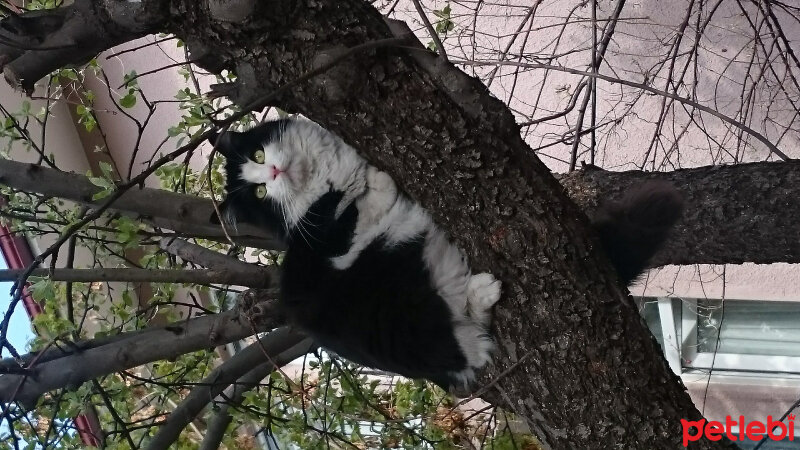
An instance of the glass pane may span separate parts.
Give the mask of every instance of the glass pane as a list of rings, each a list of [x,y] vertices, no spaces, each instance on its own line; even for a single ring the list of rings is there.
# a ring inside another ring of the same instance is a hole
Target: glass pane
[[[719,300],[698,300],[698,352],[707,352],[732,353],[778,356],[800,356],[800,303],[794,302],[750,301],[725,300],[723,313],[723,302]],[[718,331],[720,336],[718,348],[717,343]]]
[[[657,299],[653,298],[644,298],[639,304],[639,311],[647,326],[663,350],[663,336],[659,312]]]

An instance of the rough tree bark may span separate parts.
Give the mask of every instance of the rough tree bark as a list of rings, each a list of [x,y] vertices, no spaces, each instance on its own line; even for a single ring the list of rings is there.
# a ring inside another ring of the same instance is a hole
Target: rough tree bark
[[[800,202],[796,189],[800,180],[800,160],[775,163],[758,163],[705,167],[664,172],[613,172],[589,169],[557,176],[572,199],[590,213],[600,201],[616,198],[629,187],[650,180],[664,180],[673,183],[686,198],[686,206],[682,219],[677,223],[669,242],[650,262],[653,267],[669,264],[719,264],[800,262],[800,241],[797,233]]]
[[[485,375],[486,396],[523,416],[545,445],[554,448],[590,448],[602,443],[627,448],[672,448],[680,446],[680,418],[696,419],[700,416],[678,380],[668,368],[658,348],[598,247],[581,212],[521,138],[510,111],[480,84],[424,50],[410,40],[402,48],[389,46],[392,33],[378,12],[362,0],[241,1],[152,0],[139,3],[76,0],[112,16],[115,4],[135,5],[149,13],[150,25],[141,29],[173,32],[186,42],[195,61],[209,70],[236,69],[239,83],[222,88],[243,105],[263,94],[282,92],[272,103],[286,110],[301,112],[342,136],[372,162],[390,173],[402,188],[423,204],[467,252],[476,270],[490,270],[504,282],[504,299],[496,310],[496,336],[500,350],[495,368]],[[310,79],[305,75],[341,57],[348,48],[371,42],[356,56]],[[705,441],[698,444],[705,447],[732,445]],[[405,32],[395,24],[395,34]]]

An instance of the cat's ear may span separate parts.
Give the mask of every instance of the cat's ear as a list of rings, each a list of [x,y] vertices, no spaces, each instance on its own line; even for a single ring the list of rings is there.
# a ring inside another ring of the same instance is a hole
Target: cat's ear
[[[237,149],[241,147],[241,137],[242,133],[231,131],[225,131],[224,133],[216,132],[208,138],[209,143],[221,154],[225,157],[228,158],[236,153]]]

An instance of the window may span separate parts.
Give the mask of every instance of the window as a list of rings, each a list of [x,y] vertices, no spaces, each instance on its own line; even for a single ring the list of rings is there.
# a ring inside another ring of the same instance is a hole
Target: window
[[[687,298],[643,298],[639,303],[642,316],[661,346],[672,369],[679,374],[688,369],[706,369],[769,373],[800,374],[800,302],[785,302],[738,300],[692,299]]]

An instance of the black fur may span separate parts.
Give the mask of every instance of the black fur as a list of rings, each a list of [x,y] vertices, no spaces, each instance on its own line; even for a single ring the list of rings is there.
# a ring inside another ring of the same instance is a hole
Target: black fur
[[[593,225],[599,234],[605,250],[620,277],[628,285],[641,275],[656,252],[662,248],[672,227],[680,219],[683,209],[683,199],[679,192],[670,183],[653,181],[645,183],[626,192],[619,201],[606,201],[595,214]]]

